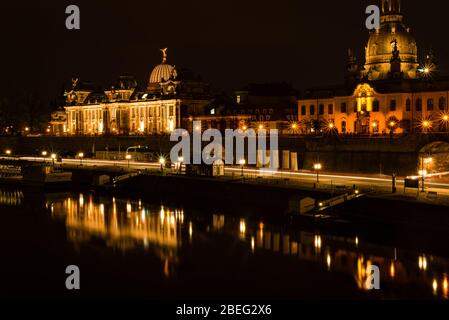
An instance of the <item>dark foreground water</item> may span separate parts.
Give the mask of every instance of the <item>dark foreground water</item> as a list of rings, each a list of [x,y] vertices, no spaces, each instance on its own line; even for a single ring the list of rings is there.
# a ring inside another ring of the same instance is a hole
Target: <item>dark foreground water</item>
[[[409,298],[446,299],[448,294],[449,253],[444,255],[446,239],[430,239],[431,235],[390,229],[388,238],[382,237],[383,228],[376,225],[377,231],[361,229],[346,222],[335,222],[324,226],[283,219],[269,219],[270,213],[263,212],[259,215],[246,209],[220,209],[220,203],[207,209],[170,202],[175,204],[100,196],[90,193],[44,194],[35,191],[0,189],[0,277],[0,297],[90,297],[180,299],[273,299],[314,299],[323,298],[388,299]],[[76,292],[65,290],[65,268],[69,265],[78,265],[81,272],[81,290]],[[381,273],[381,291],[371,291],[366,288],[366,266],[379,265]],[[424,243],[423,249],[408,245],[413,237],[413,243]]]

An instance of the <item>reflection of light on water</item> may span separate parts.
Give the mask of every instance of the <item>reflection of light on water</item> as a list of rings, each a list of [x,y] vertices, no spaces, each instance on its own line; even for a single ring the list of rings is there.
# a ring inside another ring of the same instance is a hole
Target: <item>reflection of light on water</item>
[[[167,277],[169,277],[170,273],[169,272],[169,263],[168,258],[165,258],[164,265],[164,275]]]
[[[246,223],[244,219],[240,219],[239,229],[240,233],[240,238],[245,239],[246,231]]]
[[[19,191],[6,191],[0,190],[0,205],[13,206],[17,206],[21,205],[24,198],[23,192]]]
[[[171,212],[167,209],[168,217],[165,213],[165,209],[145,208],[141,202],[140,206],[130,201],[123,201],[113,198],[111,202],[104,199],[100,202],[96,202],[93,196],[89,198],[89,203],[85,203],[85,195],[79,194],[78,201],[69,197],[63,200],[47,202],[47,207],[53,207],[52,216],[65,218],[67,230],[71,241],[78,244],[88,241],[94,237],[100,237],[104,239],[107,246],[127,250],[140,246],[156,249],[156,252],[164,262],[164,274],[171,275],[169,266],[173,264],[176,259],[176,252],[181,243],[180,232],[181,224],[181,214],[176,210]]]
[[[383,256],[372,253],[373,245],[368,243],[362,250],[371,252],[368,259],[353,246],[355,242],[359,246],[359,237],[351,238],[328,236],[301,231],[295,236],[289,233],[281,233],[271,230],[269,225],[265,225],[261,222],[254,228],[250,228],[251,222],[240,218],[233,225],[225,226],[229,234],[237,236],[249,244],[248,248],[254,254],[256,248],[276,253],[282,248],[282,253],[301,260],[320,263],[327,267],[329,271],[342,272],[354,275],[357,287],[364,291],[368,291],[373,285],[373,273],[372,266],[379,267],[381,281],[390,281],[402,285],[412,283],[434,286],[434,278],[417,277],[416,268],[411,266],[408,260],[401,262],[399,251],[394,247],[394,254]],[[443,280],[437,280],[435,293],[447,297],[449,292],[447,275]],[[421,255],[419,260],[420,270],[429,270],[428,256]],[[330,244],[342,242],[341,247],[331,248]],[[449,262],[441,259],[439,261],[446,268]],[[238,236],[235,233],[236,226],[239,230]],[[292,239],[299,236],[300,242]],[[217,217],[213,217],[213,221],[217,221]],[[374,246],[379,249],[384,247]],[[211,228],[212,232],[217,229]]]
[[[222,230],[224,228],[225,220],[225,216],[223,215],[218,215],[214,214],[213,217],[213,221],[212,225],[215,230]]]
[[[365,261],[364,257],[359,257],[357,261],[357,270],[356,277],[357,283],[359,288],[363,290],[368,290],[370,285],[368,282],[370,274],[368,274],[368,270],[370,270],[372,263],[370,260]]]
[[[418,265],[420,270],[426,271],[427,269],[427,258],[424,256],[419,256],[418,261]]]
[[[246,233],[246,224],[244,219],[241,219],[240,222],[240,228],[239,228],[241,233],[244,234]]]
[[[434,279],[432,285],[434,295],[437,295],[438,291],[438,283],[436,279]]]
[[[193,234],[193,226],[192,222],[189,222],[189,228],[188,233],[189,231],[189,236],[190,240],[192,240]]]
[[[446,298],[448,298],[448,281],[447,276],[445,276],[443,282],[442,286],[443,290],[443,296]]]
[[[315,247],[317,250],[318,252],[321,249],[322,245],[322,240],[320,235],[315,235],[314,242]]]

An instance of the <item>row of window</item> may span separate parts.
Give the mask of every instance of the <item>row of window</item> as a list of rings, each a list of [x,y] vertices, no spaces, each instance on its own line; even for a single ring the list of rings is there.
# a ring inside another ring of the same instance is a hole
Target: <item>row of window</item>
[[[318,114],[320,115],[324,115],[325,110],[325,106],[322,104],[320,104],[318,110]],[[328,105],[328,109],[327,111],[329,115],[332,115],[334,112],[334,106],[331,104]],[[315,105],[311,105],[309,110],[310,114],[311,115],[315,115]],[[304,116],[305,116],[307,112],[306,108],[307,107],[303,105],[301,108],[301,115]],[[341,112],[347,112],[342,110]]]
[[[234,110],[234,114],[238,114],[245,115],[245,114],[252,115],[254,110],[255,115],[256,114],[261,114],[259,113],[268,114],[272,114],[274,113],[274,109],[272,108],[268,109],[262,109],[262,111],[259,109],[246,109]]]
[[[438,101],[438,109],[441,111],[445,111],[446,107],[446,99],[442,96]],[[427,101],[427,111],[435,111],[435,103],[433,98],[429,98]],[[415,111],[422,111],[423,103],[422,98],[417,98],[415,102]],[[397,111],[397,102],[395,99],[391,99],[389,106],[389,111]],[[380,102],[377,100],[373,101],[372,110],[374,112],[380,112]],[[348,113],[347,103],[343,102],[340,106],[340,113]],[[410,112],[412,103],[410,97],[406,101],[406,112]],[[320,104],[318,110],[318,115],[324,115],[325,109],[324,104]],[[310,105],[309,110],[309,114],[313,116],[316,112],[315,105]],[[307,116],[307,106],[303,105],[300,112],[302,116]],[[334,112],[334,108],[333,104],[329,104],[327,112],[331,116]],[[358,112],[358,106],[357,102],[354,102],[354,113]],[[366,105],[364,108],[362,105],[362,109],[366,109]]]

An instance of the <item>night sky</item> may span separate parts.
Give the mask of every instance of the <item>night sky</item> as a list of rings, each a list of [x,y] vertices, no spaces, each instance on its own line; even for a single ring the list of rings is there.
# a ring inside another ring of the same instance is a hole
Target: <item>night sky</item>
[[[312,86],[339,83],[343,80],[347,48],[352,47],[361,58],[369,34],[364,26],[366,5],[379,4],[379,0],[313,0],[309,1],[297,0],[167,0],[163,1],[143,0],[112,1],[106,0],[36,1],[24,0],[19,1],[2,1],[0,13],[1,39],[0,95],[9,95],[24,92],[40,93],[42,97],[49,98],[60,95],[63,84],[73,76],[106,84],[113,82],[121,74],[133,74],[143,88],[153,67],[162,61],[159,48],[168,47],[168,62],[177,66],[189,68],[211,83],[215,92],[230,91],[251,82],[287,81],[300,90]],[[433,47],[445,74],[449,68],[449,5],[447,0],[402,0],[407,24],[416,38],[421,52]],[[81,10],[81,31],[70,31],[65,28],[65,7],[70,4],[77,4]]]

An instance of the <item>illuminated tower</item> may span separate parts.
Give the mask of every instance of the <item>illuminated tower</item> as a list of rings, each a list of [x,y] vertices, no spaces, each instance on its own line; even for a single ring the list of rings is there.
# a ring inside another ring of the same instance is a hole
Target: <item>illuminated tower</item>
[[[401,12],[401,4],[400,0],[382,0],[380,28],[372,31],[369,38],[366,48],[366,60],[363,73],[362,75],[370,80],[381,80],[390,78],[392,74],[396,74],[395,78],[414,79],[417,77],[418,60],[417,51],[417,45],[414,37],[410,34],[410,30],[403,22],[404,18]],[[392,56],[399,54],[399,56],[394,57],[394,64],[392,64]],[[395,70],[390,70],[393,65]]]

